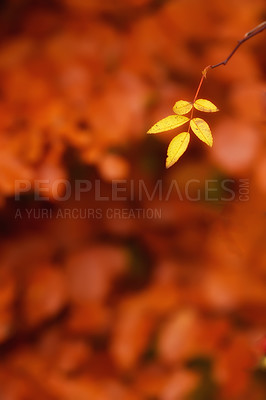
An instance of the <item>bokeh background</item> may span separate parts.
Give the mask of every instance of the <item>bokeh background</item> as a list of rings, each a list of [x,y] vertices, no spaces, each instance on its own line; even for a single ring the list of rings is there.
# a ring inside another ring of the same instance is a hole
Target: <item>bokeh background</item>
[[[224,60],[242,36],[266,18],[265,0],[101,0],[5,0],[0,5],[0,220],[0,400],[265,400],[266,264],[266,138],[265,133],[266,87],[265,31],[244,43],[228,64],[209,72],[199,97],[211,99],[221,111],[207,117],[215,140],[211,150],[194,136],[185,155],[169,171],[164,168],[167,145],[174,136],[173,131],[157,135],[146,135],[146,131],[158,120],[170,114],[173,105],[178,99],[192,100],[204,67]],[[135,191],[124,200],[112,198],[113,182],[118,180]],[[71,198],[61,202],[53,185],[64,178],[71,183]],[[81,194],[74,190],[77,180],[90,181],[93,187],[90,192]],[[139,193],[139,181],[152,193],[159,181],[163,192],[149,197]],[[33,190],[21,194],[15,184],[21,180],[29,182]],[[107,201],[99,200],[94,189],[97,180]],[[126,210],[142,210],[141,216],[121,214]],[[82,218],[81,210],[93,210],[89,217]],[[107,216],[106,209],[118,210],[116,216]],[[48,196],[48,200],[37,200],[37,194]],[[34,183],[45,180],[44,189]],[[230,181],[231,198],[225,189]],[[78,208],[78,218],[70,213]],[[169,191],[174,182],[178,190]],[[190,197],[186,195],[188,181]]]

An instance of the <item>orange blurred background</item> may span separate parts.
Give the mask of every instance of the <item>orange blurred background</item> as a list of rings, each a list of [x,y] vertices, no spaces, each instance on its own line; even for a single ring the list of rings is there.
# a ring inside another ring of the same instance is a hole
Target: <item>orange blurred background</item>
[[[5,0],[0,4],[0,248],[0,400],[266,400],[266,251],[266,136],[265,132],[266,86],[265,31],[245,42],[226,65],[210,71],[198,97],[210,99],[221,111],[207,116],[214,138],[214,146],[210,149],[194,137],[182,158],[170,170],[165,169],[166,149],[175,132],[171,131],[157,135],[146,135],[147,130],[158,120],[168,115],[177,99],[192,101],[204,67],[223,61],[243,36],[265,19],[266,12],[264,0],[171,0]]]

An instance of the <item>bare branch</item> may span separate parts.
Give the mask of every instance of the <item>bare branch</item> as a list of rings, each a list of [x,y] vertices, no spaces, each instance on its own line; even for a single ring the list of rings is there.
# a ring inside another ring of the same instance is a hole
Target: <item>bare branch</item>
[[[225,60],[217,64],[206,67],[213,69],[218,67],[222,65],[226,65],[227,63],[237,50],[240,46],[242,44],[254,36],[260,33],[265,29],[266,29],[266,21],[264,21],[253,29],[245,34],[243,38],[244,39],[239,40],[238,43],[229,55]]]

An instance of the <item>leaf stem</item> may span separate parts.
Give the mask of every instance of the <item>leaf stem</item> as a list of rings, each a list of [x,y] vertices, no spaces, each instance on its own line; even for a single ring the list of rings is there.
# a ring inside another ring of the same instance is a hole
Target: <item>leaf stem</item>
[[[203,82],[204,77],[205,77],[204,73],[202,73],[202,76],[200,81],[195,95],[193,101],[193,105],[196,100],[198,95]],[[193,106],[191,112],[190,116],[190,120],[192,120],[193,116],[194,108]],[[190,132],[190,123],[189,125],[188,132]]]
[[[195,95],[193,100],[193,104],[196,100],[198,95],[203,82],[204,76],[204,75],[203,73],[200,81]]]

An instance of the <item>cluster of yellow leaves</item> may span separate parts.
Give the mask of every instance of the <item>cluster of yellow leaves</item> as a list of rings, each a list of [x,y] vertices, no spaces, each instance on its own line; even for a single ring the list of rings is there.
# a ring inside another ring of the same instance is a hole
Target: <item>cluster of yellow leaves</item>
[[[161,120],[151,127],[148,133],[150,134],[154,134],[174,129],[185,124],[189,121],[189,126],[188,130],[177,135],[170,143],[167,151],[166,168],[168,168],[178,161],[178,160],[187,149],[190,139],[190,127],[197,137],[211,147],[213,143],[212,133],[209,126],[206,121],[200,118],[193,118],[193,108],[203,112],[216,112],[220,110],[211,102],[205,99],[199,99],[192,103],[184,100],[180,100],[175,103],[173,110],[176,115],[171,115]],[[189,118],[184,115],[190,112],[191,110],[191,117]]]

